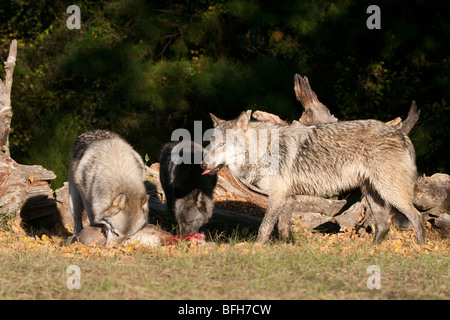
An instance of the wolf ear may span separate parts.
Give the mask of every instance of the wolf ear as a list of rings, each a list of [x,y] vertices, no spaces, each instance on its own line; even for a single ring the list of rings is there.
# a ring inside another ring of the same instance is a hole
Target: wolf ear
[[[148,202],[149,198],[149,196],[147,193],[146,195],[142,197],[141,204],[141,208],[145,206],[144,205]]]
[[[250,120],[252,110],[248,110],[243,112],[242,112],[239,117],[238,117],[236,126],[238,129],[242,129],[243,131],[247,131],[248,127],[248,123]]]
[[[225,121],[226,120],[223,120],[215,116],[211,113],[210,112],[210,116],[213,122],[214,127],[215,127],[221,123]]]
[[[110,215],[115,215],[119,212],[125,208],[126,202],[126,196],[124,193],[120,193],[113,199],[109,208],[108,209],[108,213],[109,211]]]

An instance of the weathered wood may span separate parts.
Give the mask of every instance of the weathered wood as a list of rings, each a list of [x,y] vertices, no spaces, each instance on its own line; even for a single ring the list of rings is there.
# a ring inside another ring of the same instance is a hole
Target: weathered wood
[[[403,132],[407,134],[411,133],[410,132],[417,122],[420,116],[420,110],[418,110],[417,106],[415,101],[413,100],[409,111],[407,117],[403,122],[400,127]]]
[[[350,208],[345,211],[340,215],[335,217],[335,221],[339,224],[341,231],[345,231],[344,230],[349,228],[353,228],[357,225],[364,213],[364,207],[362,203],[360,202],[355,202]]]
[[[276,123],[282,125],[288,125],[288,123],[284,120],[280,119],[280,117],[276,115],[264,111],[260,111],[258,110],[252,113],[252,117],[256,120],[261,121],[266,121]]]
[[[316,196],[304,195],[297,195],[292,197],[294,202],[293,205],[293,212],[314,212],[322,214],[328,216],[332,217],[338,213],[344,207],[347,202],[346,200],[339,200],[327,199],[320,197]]]
[[[414,205],[420,210],[428,210],[437,207],[447,199],[450,188],[450,176],[443,174],[434,174],[433,176],[429,177],[424,176],[419,178],[416,183],[415,190]]]
[[[414,204],[420,210],[422,210],[426,220],[427,220],[445,237],[450,236],[450,176],[446,174],[437,173],[429,177],[424,176],[419,178],[416,182]]]
[[[24,194],[23,203],[20,212],[20,216],[25,223],[33,224],[33,220],[49,216],[57,216],[58,213],[53,191],[50,186],[51,180],[57,176],[53,172],[46,169],[41,166],[31,166],[19,165],[22,176],[22,181],[26,180],[26,185],[24,188]]]
[[[53,179],[55,177],[54,173],[45,169],[40,166],[30,166],[20,165],[10,158],[0,161],[0,174],[1,178],[0,191],[0,211],[10,215],[20,217],[26,222],[49,215],[53,215],[57,213],[53,195],[53,191],[50,187],[50,180],[39,180],[49,178]]]
[[[1,152],[8,156],[9,156],[9,149],[8,140],[10,129],[10,125],[12,116],[11,105],[11,93],[13,77],[13,73],[15,65],[17,53],[17,42],[14,38],[11,43],[8,57],[6,62],[4,63],[5,67],[5,81],[0,80],[0,148]]]
[[[293,212],[292,213],[292,218],[300,218],[301,222],[306,226],[308,230],[313,230],[319,228],[326,223],[331,221],[332,217],[327,216],[316,212],[307,212],[295,211]]]
[[[311,88],[307,76],[303,77],[299,74],[295,74],[294,79],[294,89],[297,100],[303,105],[304,111],[299,121],[296,125],[300,125],[307,126],[314,125],[322,123],[331,123],[336,122],[339,120],[331,114],[328,108],[324,105],[318,100],[317,96]]]
[[[442,214],[434,220],[434,224],[436,228],[440,231],[443,236],[448,237],[450,236],[450,215],[446,213],[444,214]]]

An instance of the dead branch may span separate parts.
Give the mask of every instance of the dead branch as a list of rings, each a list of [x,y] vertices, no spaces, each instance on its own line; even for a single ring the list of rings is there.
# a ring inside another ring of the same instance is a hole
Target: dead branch
[[[5,81],[0,80],[0,148],[0,152],[4,155],[9,156],[9,151],[8,140],[10,129],[10,125],[12,116],[11,105],[11,93],[13,77],[13,72],[14,70],[17,52],[17,40],[12,40],[10,47],[9,54],[7,60],[4,64],[5,66]]]
[[[267,112],[256,110],[258,111],[253,112],[252,117],[257,120],[260,121],[266,121],[276,123],[282,125],[287,125],[289,124],[285,121],[279,118],[279,116]]]
[[[295,74],[294,79],[294,89],[297,100],[303,105],[304,111],[299,121],[300,124],[306,126],[315,125],[321,123],[328,123],[337,122],[338,119],[333,116],[325,105],[324,105],[318,100],[317,96],[311,88],[307,76],[303,77],[299,74]]]
[[[417,122],[419,118],[420,114],[420,110],[417,109],[417,106],[415,101],[413,100],[407,117],[403,123],[400,130],[407,134],[409,134],[412,129]]]

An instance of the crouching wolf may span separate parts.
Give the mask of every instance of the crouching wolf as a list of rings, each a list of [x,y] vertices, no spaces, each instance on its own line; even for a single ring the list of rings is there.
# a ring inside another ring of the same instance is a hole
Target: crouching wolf
[[[181,142],[174,142],[165,144],[162,149],[160,159],[160,181],[165,193],[167,206],[169,211],[172,216],[179,223],[181,234],[186,235],[199,232],[200,228],[206,223],[212,215],[213,207],[213,190],[217,182],[217,178],[216,174],[204,176],[200,164],[202,158],[203,150],[201,146],[190,141],[183,141]]]
[[[104,130],[94,130],[82,134],[75,140],[72,151],[68,177],[69,185],[69,206],[74,218],[74,233],[78,234],[83,228],[82,221],[82,210],[86,210],[91,225],[102,225],[105,229],[107,245],[117,243],[141,229],[147,223],[148,213],[148,197],[144,184],[145,171],[142,159],[125,140],[117,134]]]
[[[417,173],[414,148],[410,139],[404,132],[376,120],[345,121],[306,127],[278,125],[270,122],[250,121],[251,110],[242,113],[236,120],[224,121],[210,114],[214,125],[209,151],[202,163],[203,173],[214,173],[224,165],[228,166],[229,171],[242,180],[259,188],[269,194],[268,207],[258,233],[257,242],[264,242],[268,239],[277,221],[280,238],[289,237],[290,213],[282,209],[288,197],[295,195],[330,195],[350,188],[360,187],[372,210],[376,227],[374,240],[379,242],[383,240],[389,229],[388,215],[392,206],[410,220],[415,230],[418,243],[424,243],[424,233],[423,218],[413,205],[413,194]]]

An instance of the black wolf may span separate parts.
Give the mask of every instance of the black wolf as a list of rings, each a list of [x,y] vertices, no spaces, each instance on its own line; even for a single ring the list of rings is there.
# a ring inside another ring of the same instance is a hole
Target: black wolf
[[[197,158],[194,154],[203,153],[203,147],[190,141],[188,142],[174,142],[165,144],[162,149],[160,159],[160,181],[165,193],[168,209],[172,216],[178,222],[182,234],[187,235],[191,233],[197,233],[202,226],[207,222],[212,215],[213,207],[213,190],[217,182],[217,175],[202,175],[202,170],[199,163],[194,163]]]

